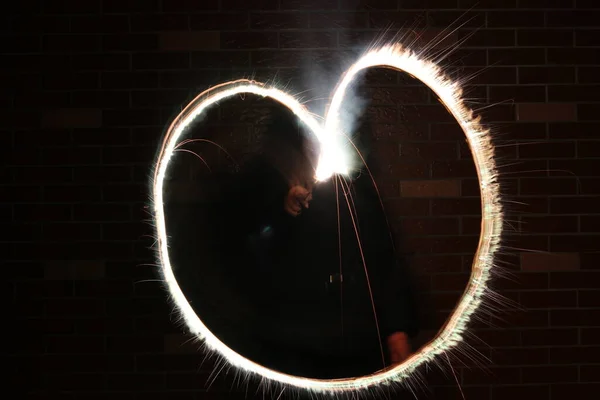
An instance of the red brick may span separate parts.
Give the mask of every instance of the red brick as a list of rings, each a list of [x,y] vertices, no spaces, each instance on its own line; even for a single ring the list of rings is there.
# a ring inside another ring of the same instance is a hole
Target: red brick
[[[522,122],[518,123],[504,123],[494,124],[492,134],[499,139],[504,140],[525,140],[546,139],[546,126],[542,123],[533,123],[529,122],[525,123]]]
[[[389,28],[390,24],[400,27],[405,26],[414,26],[421,17],[422,19],[422,13],[409,11],[392,12],[388,11],[374,11],[369,13],[369,25],[371,28],[380,30]]]
[[[70,19],[70,32],[78,34],[84,33],[120,33],[129,31],[129,20],[127,15],[83,15]]]
[[[429,164],[421,161],[406,161],[404,162],[398,161],[388,164],[386,168],[385,167],[371,164],[372,171],[375,175],[390,179],[422,179],[428,177]],[[379,164],[383,163],[383,159],[377,163]]]
[[[158,391],[164,388],[165,375],[161,373],[159,374],[142,374],[137,372],[133,374],[111,374],[107,375],[107,382],[106,386],[108,390],[137,390],[141,387],[151,391]]]
[[[194,337],[187,335],[166,335],[164,338],[164,350],[166,353],[185,354],[197,354],[201,347],[201,343]]]
[[[100,50],[100,38],[94,35],[49,35],[44,38],[43,48],[45,53],[83,53],[96,52]]]
[[[465,77],[465,83],[474,84],[485,84],[481,82],[496,83],[501,83],[508,80],[510,83],[516,81],[516,72],[514,68],[500,67],[489,67],[482,69],[483,66],[487,66],[487,52],[483,49],[465,49],[463,50],[455,50],[448,54],[444,60],[445,65],[452,65],[457,63],[466,67],[461,67],[461,77]],[[495,81],[491,82],[492,78]],[[490,69],[494,71],[487,71]]]
[[[520,217],[520,227],[519,231],[525,233],[557,233],[578,232],[579,228],[578,220],[577,216],[534,216],[530,217]]]
[[[249,49],[272,48],[278,48],[278,40],[277,33],[273,32],[222,32],[220,39],[220,47],[224,49]]]
[[[133,336],[113,336],[107,337],[106,349],[109,354],[127,354],[148,353],[150,352],[154,353],[162,351],[162,343],[161,336],[157,335],[151,336],[146,335],[144,336],[137,335]]]
[[[25,33],[30,34],[34,33],[57,34],[70,32],[69,27],[71,20],[68,16],[56,15],[58,16],[40,15],[35,15],[31,14],[25,15],[13,15],[10,24],[10,30],[14,33]],[[80,16],[76,19],[82,18]]]
[[[600,107],[596,104],[577,104],[577,113],[579,120],[584,121],[597,121],[600,110]]]
[[[529,196],[533,195],[537,196],[544,195],[548,196],[555,195],[574,195],[578,194],[578,188],[579,184],[575,177],[568,178],[520,178],[520,187],[519,194]]]
[[[505,326],[529,328],[529,327],[536,328],[549,326],[549,314],[548,310],[537,310],[515,311],[510,310],[505,312],[496,312],[496,315],[492,315],[492,325],[498,325],[499,323]]]
[[[509,399],[518,400],[541,399],[545,399],[549,398],[550,392],[550,385],[524,385],[513,385],[509,386],[505,385],[492,387],[492,399]]]
[[[134,70],[169,69],[187,69],[190,65],[190,58],[189,53],[181,52],[172,52],[156,53],[136,53],[132,55],[132,64]]]
[[[600,17],[600,13],[596,10],[577,11],[575,10],[560,10],[555,11],[547,11],[547,26],[552,27],[571,27],[575,26],[580,27],[595,27],[599,26],[598,19]]]
[[[583,235],[554,235],[550,237],[550,250],[557,252],[583,252],[598,251],[598,243],[600,243],[600,235],[596,234],[589,234]]]
[[[517,31],[517,46],[539,46],[556,47],[573,46],[574,31],[566,30],[559,30],[543,29],[529,30],[526,29]],[[545,64],[542,62],[538,64]]]
[[[14,206],[14,215],[16,221],[34,221],[38,222],[43,221],[67,221],[71,219],[71,214],[72,212],[71,205],[65,204],[19,204]]]
[[[130,23],[132,32],[151,32],[174,31],[178,31],[187,30],[190,25],[189,19],[197,16],[193,15],[166,14],[135,14],[126,16],[132,21]],[[203,17],[213,17],[214,22],[214,15],[208,14],[204,14]]]
[[[75,285],[75,295],[81,297],[105,298],[114,296],[116,298],[127,297],[133,294],[133,285],[131,282],[114,280],[104,280],[100,281],[89,281],[77,282]]]
[[[109,127],[122,127],[139,125],[143,126],[154,125],[160,125],[160,115],[156,109],[129,109],[118,110],[114,109],[104,110],[104,124]]]
[[[577,71],[578,83],[600,83],[600,67],[578,67]]]
[[[539,27],[544,27],[544,13],[539,11],[496,11],[488,14],[487,25],[489,27],[522,27],[526,28]]]
[[[474,161],[470,159],[463,159],[465,160],[447,161],[434,161],[432,164],[432,176],[434,179],[447,178],[466,178],[477,177]]]
[[[317,29],[328,29],[332,27],[341,28],[350,28],[354,29],[367,28],[367,13],[357,12],[315,12],[309,14],[310,28]]]
[[[552,326],[583,326],[588,327],[600,325],[600,310],[594,309],[579,309],[575,310],[550,310],[550,322]]]
[[[222,10],[245,10],[249,9],[270,10],[274,10],[278,8],[278,0],[221,0]]]
[[[254,29],[270,30],[277,29],[275,30],[286,29],[299,29],[308,28],[308,14],[300,13],[251,13],[250,18],[250,26]]]
[[[416,235],[431,235],[458,234],[458,220],[453,218],[438,218],[434,219],[428,218],[404,218],[401,222],[401,234]]]
[[[596,158],[600,152],[600,140],[593,141],[577,141],[577,154],[578,158]]]
[[[279,48],[335,48],[337,45],[337,37],[336,32],[326,31],[325,31],[311,33],[303,32],[298,33],[296,32],[281,32],[279,35]]]
[[[214,367],[214,363],[207,359],[203,364],[206,355],[199,353],[197,354],[170,354],[148,355],[140,355],[135,358],[138,360],[138,370],[142,372],[160,372],[164,371],[177,372],[195,372],[200,370],[205,371],[212,371]]]
[[[61,14],[65,13],[72,14],[80,14],[95,13],[101,11],[101,2],[97,1],[91,1],[81,4],[77,1],[69,0],[51,0],[43,3],[43,14]]]
[[[542,86],[494,86],[489,88],[490,92],[489,101],[493,103],[499,103],[508,101],[512,101],[520,103],[523,102],[546,102],[546,88]]]
[[[584,366],[580,366],[579,379],[580,382],[596,382],[597,380],[598,375],[600,372],[600,366],[594,365],[586,365]]]
[[[519,153],[519,158],[542,158],[546,159],[551,158],[571,158],[575,157],[575,142],[555,142],[553,143],[532,143],[520,144],[518,145]]]
[[[404,158],[420,158],[440,160],[447,159],[456,159],[458,154],[456,143],[410,143],[402,142],[400,145],[400,155]]]
[[[428,89],[423,87],[373,87],[365,90],[365,95],[372,99],[373,104],[380,105],[393,105],[411,103],[411,104],[422,103],[426,103],[429,95]]]
[[[280,6],[282,10],[309,10],[330,9],[334,9],[338,8],[338,0],[280,0]]]
[[[72,69],[79,71],[91,71],[128,70],[130,69],[130,54],[81,54],[79,55],[73,56],[72,63]]]
[[[593,363],[600,357],[600,347],[596,346],[574,346],[572,347],[557,347],[549,349],[549,359],[550,363],[555,364]],[[600,329],[594,328],[584,328],[581,332],[592,332]]]
[[[600,328],[581,328],[581,345],[600,345]],[[581,348],[585,354],[593,354],[593,352],[589,352],[587,348]],[[579,358],[571,352],[569,353],[563,352],[563,354],[567,354],[570,357]],[[597,360],[598,356],[594,355],[594,359]],[[572,360],[567,362],[573,362]],[[597,350],[599,348],[594,348]]]
[[[546,104],[517,104],[517,117],[519,121],[546,121],[551,122],[576,120],[576,107],[572,104],[561,104],[550,103]]]
[[[469,275],[462,273],[454,273],[452,274],[441,274],[432,276],[432,289],[435,291],[445,291],[454,290],[463,291],[466,287],[468,283],[469,279]]]
[[[413,30],[407,30],[401,37],[400,42],[405,43],[410,43],[410,48],[416,51],[429,51],[450,48],[456,49],[459,38],[459,33],[444,29],[434,28],[427,28],[429,29]],[[391,35],[390,41],[397,38]],[[391,34],[394,32],[388,32]]]
[[[565,86],[561,85],[559,86],[548,86],[548,101],[553,102],[598,102],[600,98],[598,91],[599,86],[595,85],[581,85]]]
[[[548,48],[547,53],[548,63],[562,65],[593,65],[597,62],[594,61],[597,55],[597,51],[593,48],[584,48],[581,47],[577,48]]]
[[[576,69],[573,67],[552,67],[548,66],[540,67],[528,67],[524,66],[518,68],[519,78],[519,84],[550,84],[571,83],[575,83],[575,73]],[[581,71],[578,75],[579,82],[581,82]]]
[[[77,333],[82,335],[93,334],[126,334],[133,333],[133,318],[129,317],[108,317],[101,316],[94,318],[83,318],[76,321],[76,329]]]
[[[507,348],[503,349],[492,349],[491,360],[495,365],[517,366],[518,365],[543,365],[548,363],[549,356],[548,355],[548,349],[544,348],[520,348],[512,349]]]
[[[578,382],[578,370],[577,366],[537,366],[535,367],[522,367],[522,381],[527,384],[532,383],[553,383]]]
[[[466,27],[480,27],[484,25],[486,17],[485,12],[472,10],[450,11],[437,11],[435,6],[432,6],[432,10],[428,11],[428,25],[446,28],[459,21]],[[440,8],[450,8],[448,2],[443,0],[437,0]],[[454,2],[454,8],[456,7],[456,2]]]
[[[45,240],[52,241],[68,241],[72,242],[85,241],[99,240],[101,235],[101,228],[96,224],[68,223],[53,223],[51,224],[45,224],[43,228],[43,235]]]
[[[550,274],[550,289],[594,289],[600,286],[600,273],[593,271],[588,271],[586,272],[554,272]]]
[[[549,286],[549,278],[547,273],[517,273],[507,278],[499,280],[494,283],[494,288],[500,290],[546,290]]]
[[[197,51],[192,53],[191,60],[191,66],[193,69],[198,68],[229,68],[233,67],[240,68],[248,68],[250,61],[250,56],[249,52],[243,51],[230,51],[226,52],[208,51]]]
[[[495,65],[514,65],[518,66],[529,65],[541,65],[545,64],[545,52],[543,48],[519,48],[515,49],[489,49],[488,63]]]
[[[123,34],[119,35],[106,35],[102,37],[102,50],[108,52],[133,51],[151,51],[159,49],[159,36],[152,34]]]
[[[485,9],[507,9],[516,8],[517,0],[506,0],[500,3],[494,0],[458,0],[459,8],[464,9],[476,8]]]
[[[47,128],[99,128],[102,124],[102,110],[94,108],[72,108],[68,109],[59,109],[45,112],[42,118],[42,127]]]
[[[425,181],[402,181],[400,185],[400,189],[402,197],[455,197],[460,196],[460,180],[439,180],[437,181],[431,180]]]
[[[596,290],[580,290],[579,292],[578,303],[579,307],[600,307],[600,291]]]
[[[478,30],[460,30],[458,33],[458,40],[465,42],[460,46],[466,48],[477,47],[482,47],[486,48],[495,47],[515,46],[515,35],[513,31],[505,30],[480,29]]]
[[[206,88],[211,84],[217,81],[218,76],[215,72],[205,71],[200,72],[196,71],[182,71],[172,72],[167,71],[159,73],[159,86],[162,88],[180,88],[189,89],[190,87],[199,88],[199,90]]]
[[[558,308],[575,307],[577,303],[577,292],[573,290],[569,290],[565,291],[529,291],[520,293],[520,297],[519,304],[529,309],[542,308]]]
[[[105,385],[105,380],[104,376],[97,374],[92,374],[72,373],[65,374],[53,374],[48,377],[46,386],[51,391],[57,392],[71,391],[75,390],[92,392],[102,390]]]
[[[181,334],[181,329],[170,320],[169,321],[168,317],[159,318],[155,317],[139,317],[135,319],[134,329],[136,333],[137,332],[147,334],[149,333],[154,334],[166,335],[167,334]],[[144,285],[136,284],[136,290]]]
[[[580,177],[596,177],[596,171],[598,171],[600,167],[600,160],[596,159],[577,159],[573,160],[549,160],[548,165],[549,166],[548,171],[551,176],[566,176],[571,177],[575,176]]]
[[[580,225],[581,223],[580,230],[582,232],[591,232],[589,233],[597,232],[600,225],[600,215],[595,215],[597,216],[590,216],[582,217],[581,220]]]
[[[159,35],[159,48],[163,51],[184,51],[207,50],[215,50],[220,48],[220,33],[215,31],[209,31],[201,32],[198,31],[194,32],[164,32]]]
[[[199,2],[192,0],[170,0],[167,4],[163,5],[163,11],[168,13],[175,12],[186,13],[190,13],[199,11],[216,10],[220,7],[217,0],[210,0]]]
[[[554,198],[550,199],[550,211],[553,213],[570,214],[593,213],[597,212],[600,199],[600,197],[562,197],[558,198]]]
[[[56,90],[64,90],[68,89],[71,90],[76,89],[80,90],[91,89],[98,89],[100,80],[99,78],[100,74],[96,72],[66,73],[62,71],[60,72],[53,72],[45,73],[42,78],[43,80],[43,85],[45,89]]]
[[[519,369],[506,367],[488,367],[484,369],[473,369],[463,376],[463,382],[466,384],[480,384],[487,385],[510,384],[520,383],[520,373]]]
[[[477,198],[460,198],[458,199],[436,199],[432,201],[432,215],[481,215],[481,201]]]
[[[33,282],[27,282],[17,283],[15,291],[17,300],[47,298],[55,298],[59,297],[64,298],[73,296],[73,288],[71,282],[59,281],[49,282],[51,281],[35,281]]]
[[[128,221],[131,217],[131,209],[129,205],[125,204],[78,204],[73,207],[73,219],[77,221],[102,221],[104,222],[108,220],[115,221]]]
[[[600,253],[596,252],[592,252],[590,253],[582,253],[581,256],[581,269],[584,270],[589,270],[600,269]]]
[[[79,298],[50,298],[46,300],[45,313],[46,315],[67,317],[71,318],[77,316],[86,316],[86,317],[102,315],[105,311],[105,305],[103,299]]]
[[[468,235],[479,235],[481,231],[481,227],[482,221],[480,217],[462,217],[461,228],[461,234]]]
[[[549,123],[549,134],[551,139],[595,139],[597,136],[598,129],[600,129],[600,124],[594,123],[576,122],[578,123],[560,123]]]
[[[434,255],[416,254],[410,261],[411,268],[416,271],[422,271],[425,273],[435,273],[446,272],[446,273],[463,271],[461,256],[455,255]]]
[[[556,346],[575,345],[578,341],[578,332],[576,328],[553,328],[549,329],[530,329],[522,332],[522,344],[525,346]]]
[[[521,268],[525,271],[549,271],[568,270],[579,269],[579,255],[570,253],[556,253],[552,254],[534,253],[521,253]]]
[[[137,201],[141,202],[145,202],[149,200],[150,194],[145,186],[146,185],[107,185],[103,187],[103,197],[105,201],[112,202],[133,202]]]

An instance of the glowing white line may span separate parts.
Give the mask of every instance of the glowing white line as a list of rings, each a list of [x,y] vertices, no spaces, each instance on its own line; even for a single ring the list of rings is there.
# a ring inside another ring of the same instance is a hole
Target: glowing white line
[[[205,341],[208,347],[222,356],[231,364],[247,372],[260,375],[271,381],[319,392],[343,392],[357,390],[392,381],[399,382],[409,377],[419,365],[433,360],[462,341],[462,335],[471,317],[482,301],[499,244],[502,230],[502,210],[500,202],[493,148],[488,131],[484,129],[463,102],[460,86],[445,76],[438,66],[397,45],[389,45],[370,51],[348,70],[337,87],[323,128],[294,97],[274,88],[250,81],[242,80],[224,84],[202,93],[188,105],[170,126],[158,158],[154,178],[153,195],[159,254],[164,278],[175,304],[192,334]],[[230,349],[211,333],[192,309],[175,279],[169,257],[163,202],[163,184],[169,163],[178,140],[188,125],[208,107],[219,101],[238,94],[249,93],[271,98],[286,106],[308,126],[321,144],[321,152],[317,169],[317,179],[325,179],[335,173],[344,173],[347,169],[342,139],[343,135],[339,130],[339,113],[346,90],[358,72],[370,67],[386,67],[406,72],[420,80],[436,93],[441,101],[458,122],[466,136],[476,165],[480,184],[482,208],[482,223],[481,234],[468,285],[454,312],[436,337],[403,363],[393,369],[358,378],[331,380],[309,379],[280,373],[256,364]]]

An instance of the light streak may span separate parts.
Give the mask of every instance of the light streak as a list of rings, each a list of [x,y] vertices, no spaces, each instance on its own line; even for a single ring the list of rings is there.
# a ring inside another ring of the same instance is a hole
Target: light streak
[[[447,77],[437,65],[398,45],[386,45],[369,51],[354,64],[343,76],[335,91],[323,126],[317,121],[310,112],[292,96],[276,88],[247,80],[240,80],[222,84],[202,93],[191,102],[170,125],[160,151],[154,175],[153,188],[154,213],[158,239],[158,253],[162,267],[161,271],[176,307],[192,333],[231,365],[251,374],[256,374],[270,382],[321,393],[332,393],[351,392],[393,382],[402,382],[409,378],[420,365],[432,361],[461,342],[469,320],[482,302],[494,263],[494,256],[499,247],[503,223],[493,146],[488,131],[482,127],[469,108],[463,103],[461,86]],[[383,67],[405,72],[420,80],[434,92],[460,125],[468,141],[475,163],[480,185],[482,212],[481,234],[468,285],[452,315],[434,338],[401,364],[393,368],[362,377],[331,380],[312,379],[280,373],[257,364],[230,349],[215,336],[205,325],[189,304],[174,275],[170,259],[163,204],[164,181],[168,171],[168,167],[179,139],[193,120],[214,104],[232,96],[249,93],[270,98],[290,109],[310,130],[316,137],[321,147],[316,172],[316,179],[323,180],[334,174],[345,174],[348,170],[348,157],[344,150],[347,143],[339,129],[340,123],[339,117],[346,91],[359,71],[374,67]]]

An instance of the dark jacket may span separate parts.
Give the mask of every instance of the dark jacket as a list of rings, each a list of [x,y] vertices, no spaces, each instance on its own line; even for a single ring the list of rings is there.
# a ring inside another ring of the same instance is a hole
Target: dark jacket
[[[350,183],[348,203],[339,180],[335,177],[315,186],[309,209],[303,210],[300,216],[293,217],[284,212],[283,203],[289,187],[286,181],[266,159],[259,157],[240,171],[230,185],[215,214],[221,222],[220,251],[226,273],[245,301],[244,306],[253,310],[230,324],[237,326],[237,334],[243,332],[249,341],[245,344],[232,337],[232,347],[245,348],[249,355],[257,348],[253,343],[260,342],[283,349],[294,348],[300,353],[337,355],[373,352],[380,358],[380,338],[385,348],[385,338],[393,332],[404,332],[412,336],[417,332],[416,312],[405,266],[397,256],[383,210],[370,176],[363,174]],[[361,242],[358,246],[356,229]],[[355,212],[351,215],[349,205]]]

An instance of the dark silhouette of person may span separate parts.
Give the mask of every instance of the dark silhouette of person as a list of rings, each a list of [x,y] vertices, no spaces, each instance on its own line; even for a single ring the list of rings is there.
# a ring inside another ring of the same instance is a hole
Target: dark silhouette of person
[[[417,333],[416,314],[406,267],[396,254],[383,208],[370,176],[362,168],[351,177],[335,176],[324,182],[313,182],[315,154],[314,147],[299,127],[293,114],[281,113],[273,119],[263,147],[264,151],[244,165],[232,178],[219,201],[206,208],[208,226],[218,226],[210,246],[203,246],[204,257],[212,253],[212,271],[221,278],[211,286],[217,294],[196,300],[197,312],[209,328],[229,347],[257,363],[288,374],[325,379],[366,375],[403,360],[410,354],[409,339]],[[227,285],[227,290],[214,288]]]

